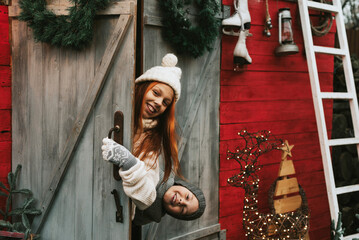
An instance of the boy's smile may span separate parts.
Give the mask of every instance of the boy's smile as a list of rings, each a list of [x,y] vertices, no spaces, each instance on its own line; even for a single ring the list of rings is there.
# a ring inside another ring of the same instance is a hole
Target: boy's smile
[[[199,206],[199,204],[198,200],[194,194],[186,188],[182,186],[178,185],[174,185],[166,192],[163,198],[163,201],[165,208],[167,211],[177,215],[190,215],[194,213],[198,210]]]

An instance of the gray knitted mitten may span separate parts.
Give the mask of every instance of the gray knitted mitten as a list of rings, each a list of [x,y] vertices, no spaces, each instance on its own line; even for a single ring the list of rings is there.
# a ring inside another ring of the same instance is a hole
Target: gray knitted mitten
[[[104,138],[102,148],[101,146],[103,159],[112,163],[118,166],[123,170],[127,170],[129,169],[137,163],[137,159],[133,156],[131,152],[123,146],[108,138]]]

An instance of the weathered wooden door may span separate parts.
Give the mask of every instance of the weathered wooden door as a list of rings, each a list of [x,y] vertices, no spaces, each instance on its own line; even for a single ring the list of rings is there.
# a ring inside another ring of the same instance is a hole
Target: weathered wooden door
[[[143,70],[147,69],[160,63],[163,56],[167,53],[172,52],[178,56],[178,65],[182,70],[181,87],[181,96],[176,107],[176,116],[180,129],[181,142],[179,144],[179,157],[184,176],[191,182],[202,188],[206,198],[207,206],[206,210],[200,219],[188,222],[178,220],[166,215],[159,224],[151,224],[143,228],[142,239],[203,239],[213,239],[220,238],[220,227],[218,223],[219,201],[218,189],[219,183],[219,109],[220,37],[216,40],[212,51],[206,53],[201,57],[196,59],[175,52],[162,37],[161,14],[157,0],[143,0],[143,17],[144,21],[143,32]]]
[[[39,231],[43,239],[77,239],[96,240],[129,239],[129,217],[128,198],[123,194],[120,183],[114,180],[112,173],[112,165],[102,160],[101,151],[102,138],[106,137],[110,128],[113,127],[113,113],[120,109],[124,114],[124,145],[131,148],[132,97],[135,69],[135,47],[136,1],[122,1],[110,4],[109,8],[99,14],[95,20],[94,37],[89,47],[81,51],[61,49],[42,43],[34,42],[31,29],[17,19],[19,12],[17,1],[13,1],[10,11],[12,34],[12,98],[13,110],[12,114],[13,138],[12,150],[13,168],[20,162],[23,166],[20,180],[21,186],[30,188],[38,202],[37,206],[43,210],[43,215],[34,219],[33,229]],[[124,223],[115,222],[116,208],[114,198],[111,192],[114,188],[120,192],[124,213]],[[66,10],[70,3],[63,0],[48,1],[48,7],[57,9],[57,14],[67,14]]]

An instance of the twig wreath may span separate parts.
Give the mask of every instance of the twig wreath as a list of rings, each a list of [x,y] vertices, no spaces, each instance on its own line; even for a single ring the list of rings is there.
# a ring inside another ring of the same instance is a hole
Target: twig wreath
[[[33,32],[34,38],[37,41],[45,42],[58,47],[67,47],[79,50],[83,48],[92,40],[93,34],[93,24],[95,15],[98,10],[101,10],[106,8],[110,0],[72,0],[75,6],[69,7],[69,16],[56,16],[53,12],[46,9],[46,0],[21,0],[19,4],[22,10],[19,19],[26,22],[28,26],[32,28]]]
[[[195,1],[198,6],[199,11],[196,20],[196,26],[188,19],[189,9],[184,9],[184,6],[192,2],[188,0],[164,0],[159,2],[163,16],[163,23],[164,27],[163,32],[164,39],[172,45],[178,53],[187,53],[196,58],[204,54],[205,51],[211,51],[213,43],[218,34],[220,23],[220,21],[214,17],[220,10],[219,5],[216,0],[197,0]]]

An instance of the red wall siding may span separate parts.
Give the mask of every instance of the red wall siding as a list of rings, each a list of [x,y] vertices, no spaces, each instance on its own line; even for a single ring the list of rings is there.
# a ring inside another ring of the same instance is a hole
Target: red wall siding
[[[245,128],[249,131],[269,130],[278,137],[285,139],[295,146],[292,151],[297,178],[306,193],[311,212],[310,229],[310,239],[330,239],[330,216],[318,137],[308,71],[303,46],[303,42],[296,3],[269,0],[270,12],[273,24],[272,37],[267,38],[262,35],[265,12],[265,1],[248,1],[252,19],[250,32],[254,35],[247,38],[247,47],[253,61],[244,72],[233,72],[233,50],[238,39],[237,37],[222,35],[222,44],[220,123],[220,221],[222,229],[227,229],[227,239],[245,239],[242,224],[242,215],[244,190],[227,185],[226,180],[238,172],[238,163],[226,161],[226,149],[234,150],[239,142],[237,132]],[[276,57],[273,52],[278,45],[278,9],[283,7],[290,7],[293,20],[294,36],[295,42],[299,47],[300,53],[284,57]],[[262,157],[260,161],[264,166],[260,174],[261,181],[259,195],[259,207],[261,212],[269,212],[267,201],[267,192],[271,184],[277,177],[281,155],[280,151],[274,151]],[[318,67],[320,74],[322,91],[331,91],[332,87],[334,62],[333,58],[323,55],[317,57]],[[315,44],[326,46],[334,46],[334,26],[331,33],[324,37],[314,39]],[[327,114],[329,130],[331,130],[332,104],[328,102],[325,106]],[[232,6],[233,0],[223,0],[223,4]]]
[[[0,6],[0,181],[6,183],[7,183],[7,175],[11,168],[11,78],[10,55],[9,32],[8,10],[8,6]],[[2,200],[0,203],[0,208],[5,204]]]

